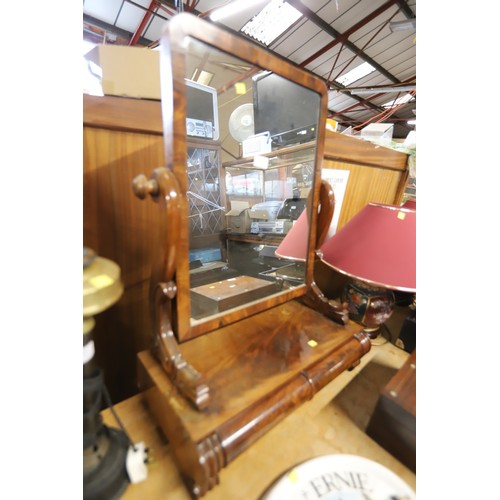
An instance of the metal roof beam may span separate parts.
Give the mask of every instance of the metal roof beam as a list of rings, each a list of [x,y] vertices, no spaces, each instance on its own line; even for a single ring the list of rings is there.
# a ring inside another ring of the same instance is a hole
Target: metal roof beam
[[[397,0],[397,3],[399,8],[407,18],[408,19],[412,19],[416,17],[415,15],[405,0]]]
[[[140,37],[143,33],[151,17],[155,13],[154,9],[158,6],[156,0],[152,0],[147,11],[145,13],[129,43],[130,46],[136,45],[136,44]]]
[[[326,45],[321,49],[300,64],[301,67],[305,66],[332,48],[336,45],[348,39],[348,37],[384,12],[394,4],[400,0],[390,0],[384,4],[343,33],[338,36],[331,42]]]
[[[115,34],[126,39],[127,40],[131,40],[132,35],[129,31],[122,29],[116,26],[105,22],[95,18],[86,14],[83,14],[83,22],[96,26],[105,30],[108,32]],[[143,45],[147,45],[153,42],[141,36],[138,42]]]
[[[356,108],[361,105],[368,109],[377,113],[381,113],[387,109],[381,106],[375,105],[369,101],[373,99],[385,95],[382,93],[378,93],[373,95],[368,98],[362,98],[356,95],[350,95],[350,97],[358,102],[345,108],[340,110],[337,112],[331,109],[328,110],[329,116],[335,118],[336,116],[340,116],[345,117],[345,113],[350,111]],[[415,81],[416,86],[416,76],[414,76],[401,83],[407,83],[411,81]],[[416,101],[410,101],[412,102],[405,103],[405,105],[416,105]],[[394,119],[400,119],[395,113],[394,115]]]
[[[313,11],[307,7],[299,0],[286,0],[298,10],[307,18],[326,32],[331,36],[335,38],[339,38],[343,35],[332,27],[322,19]],[[375,61],[351,42],[345,40],[343,44],[359,57],[370,64],[380,73],[394,83],[400,83],[398,79]],[[389,0],[387,3],[390,8],[395,2],[395,0]],[[301,62],[300,66],[304,66],[305,64]],[[310,62],[314,59],[308,58],[311,59],[306,61]]]

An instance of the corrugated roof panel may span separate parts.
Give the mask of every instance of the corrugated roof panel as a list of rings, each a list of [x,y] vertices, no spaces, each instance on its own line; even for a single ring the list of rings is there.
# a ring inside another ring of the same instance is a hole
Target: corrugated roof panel
[[[284,33],[280,35],[277,39],[270,44],[268,48],[271,50],[281,54],[291,54],[295,48],[293,41],[289,44],[288,40],[292,37],[297,33],[301,33],[302,27],[309,21],[304,17],[302,17]],[[319,28],[318,28],[308,33],[311,38],[321,31]]]
[[[156,16],[149,25],[143,36],[148,39],[154,41],[159,41],[161,37],[162,31],[164,26],[167,21]],[[168,13],[159,11],[163,17],[168,17]]]
[[[125,2],[122,8],[116,21],[116,26],[120,28],[128,31],[132,33],[135,33],[145,15],[147,14],[147,11],[135,5]],[[149,8],[150,0],[133,0],[137,3],[141,5],[146,8]]]
[[[357,10],[362,3],[363,0],[356,0],[348,2],[341,0],[333,0],[323,9],[318,13],[322,18],[329,10],[329,14],[333,16],[329,22],[337,31],[342,33],[356,23],[359,19],[355,13],[353,16],[353,12],[357,12]],[[370,11],[364,10],[367,14]]]
[[[342,50],[340,45],[336,45],[336,46],[327,51],[319,56],[306,66],[311,70],[320,74],[329,73],[334,63],[335,65],[335,74],[344,69],[344,68],[353,57],[354,53],[350,51],[347,47],[343,47]],[[363,62],[360,58],[356,63],[349,68],[353,69]],[[316,51],[316,52],[322,48],[320,46]],[[341,49],[340,55],[338,55]]]
[[[333,2],[330,0],[301,0],[304,5],[311,10],[315,12],[333,3],[334,4],[338,3],[338,0],[333,0]]]
[[[350,41],[360,49],[366,51],[370,47],[379,43],[384,40],[387,45],[393,45],[394,43],[398,43],[401,37],[401,32],[392,33],[387,22],[391,15],[394,14],[394,9],[388,9],[387,13],[374,19],[351,35]]]
[[[321,47],[331,42],[333,38],[323,31],[316,27],[316,25],[309,20],[302,27],[291,34],[286,40],[279,44],[276,51],[285,57],[298,64],[300,64],[313,54]]]
[[[261,0],[249,2],[242,7],[240,11],[228,17],[219,21],[228,27],[236,31],[240,31],[243,26],[249,21],[258,13],[260,12],[265,5],[265,2]],[[227,2],[215,2],[215,6],[222,6]],[[201,11],[200,3],[196,8]],[[214,6],[214,2],[212,0],[212,7]]]
[[[383,64],[393,74],[397,75],[400,80],[403,81],[409,78],[416,76],[416,65],[415,67],[416,47],[411,47],[406,50],[402,52],[397,54],[393,57]]]
[[[379,37],[370,44],[365,50],[368,55],[374,58],[376,58],[381,54],[386,52],[390,55],[397,54],[399,49],[413,46],[414,45],[413,41],[415,37],[408,33],[405,37],[398,36],[397,38],[390,35]]]
[[[342,15],[335,19],[334,26],[336,30],[342,33],[346,31],[373,12],[386,2],[388,0],[362,0],[354,2],[344,2],[340,0],[339,1],[341,7]],[[398,7],[392,7],[381,15],[375,18],[375,22],[379,23],[381,19],[385,18],[390,10],[395,11]],[[336,3],[334,1],[330,3]]]
[[[113,25],[115,21],[124,0],[108,0],[104,1],[100,0],[84,0],[83,9],[83,13],[91,16],[102,21]]]
[[[368,87],[385,85],[393,85],[393,82],[388,80],[386,77],[378,72],[374,72],[368,75],[367,75],[354,83],[351,87]]]

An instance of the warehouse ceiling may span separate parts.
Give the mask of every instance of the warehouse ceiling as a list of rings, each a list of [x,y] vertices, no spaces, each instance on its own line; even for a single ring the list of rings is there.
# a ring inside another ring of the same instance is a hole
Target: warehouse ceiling
[[[181,11],[189,12],[237,33],[319,76],[329,87],[328,116],[338,122],[340,131],[356,135],[367,125],[377,123],[394,123],[393,138],[404,138],[415,128],[416,110],[416,0],[272,0],[279,13],[275,18],[282,20],[284,8],[292,10],[295,16],[291,25],[280,34],[272,35],[270,41],[258,41],[242,31],[271,2],[265,0],[243,1],[243,8],[233,15],[214,21],[210,17],[216,9],[232,2],[221,0],[98,0],[83,0],[83,38],[86,42],[155,47],[159,44],[163,25]]]

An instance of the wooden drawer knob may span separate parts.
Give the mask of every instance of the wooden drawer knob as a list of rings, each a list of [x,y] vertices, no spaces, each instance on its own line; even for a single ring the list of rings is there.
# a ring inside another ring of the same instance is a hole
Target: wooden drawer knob
[[[148,179],[144,174],[140,174],[134,178],[132,182],[132,186],[134,193],[138,198],[143,199],[149,194],[152,196],[158,195],[158,182],[154,179]]]

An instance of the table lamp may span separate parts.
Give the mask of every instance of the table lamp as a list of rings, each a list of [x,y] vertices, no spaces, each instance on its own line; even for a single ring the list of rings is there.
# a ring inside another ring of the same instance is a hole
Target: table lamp
[[[306,262],[309,227],[307,216],[307,211],[305,208],[301,214],[290,229],[287,234],[275,251],[275,255],[281,258],[297,262]]]
[[[306,207],[275,251],[277,257],[294,262],[294,266],[305,266],[307,255],[309,235],[309,207]],[[300,300],[305,304],[337,322],[345,325],[349,320],[346,303],[341,303],[326,296],[314,281],[309,286],[309,292]],[[334,211],[335,199],[333,189],[327,181],[322,178],[320,188],[320,201],[317,215],[317,232],[314,246],[315,254],[317,260],[317,250],[327,237]]]
[[[106,395],[102,370],[96,365],[94,343],[92,336],[95,324],[94,316],[109,308],[119,300],[123,292],[119,266],[108,259],[100,257],[91,249],[84,247],[83,252],[83,496],[84,500],[118,499],[129,483],[126,467],[126,463],[129,444],[128,436],[123,431],[106,426],[100,415],[102,396]]]
[[[300,215],[275,251],[275,255],[281,258],[297,262],[305,262],[307,254],[309,231],[308,215],[309,211],[309,199],[306,207]],[[335,202],[335,197],[332,186],[322,178],[319,191],[319,204],[317,216],[317,234],[315,248],[316,249],[322,244],[327,236],[331,221],[333,217]]]
[[[366,332],[372,340],[378,337],[381,325],[391,316],[395,302],[394,291],[416,293],[416,210],[401,206],[373,203],[369,203],[343,227],[320,247],[319,256],[324,263],[338,272],[351,278],[344,289],[344,299],[348,304],[350,318],[364,326]]]
[[[416,199],[407,199],[402,205],[402,207],[416,210]]]

